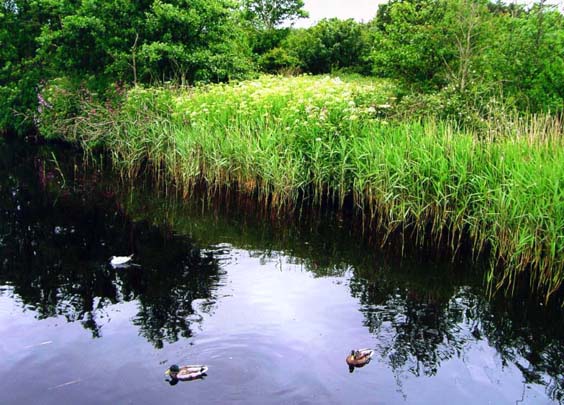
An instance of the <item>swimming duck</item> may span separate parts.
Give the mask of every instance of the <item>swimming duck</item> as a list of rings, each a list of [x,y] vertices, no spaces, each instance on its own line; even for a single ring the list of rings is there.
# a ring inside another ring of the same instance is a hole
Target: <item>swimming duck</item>
[[[352,350],[350,355],[346,357],[346,362],[349,366],[349,371],[352,373],[355,367],[359,368],[364,366],[369,363],[373,355],[374,351],[370,349],[359,349],[357,350]]]
[[[180,367],[178,365],[174,364],[164,373],[170,376],[173,381],[178,380],[185,381],[200,378],[205,375],[209,367],[202,365],[188,365]]]
[[[122,266],[126,264],[132,260],[133,256],[133,253],[132,255],[126,256],[111,256],[110,261],[110,265],[111,263],[112,267],[117,267]]]

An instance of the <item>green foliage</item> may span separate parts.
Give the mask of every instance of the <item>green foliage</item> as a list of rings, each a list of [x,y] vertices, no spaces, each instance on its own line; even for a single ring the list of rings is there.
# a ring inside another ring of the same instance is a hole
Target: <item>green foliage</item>
[[[235,6],[230,0],[157,0],[133,2],[128,0],[87,0],[76,2],[57,0],[14,1],[3,2],[0,11],[0,96],[0,128],[23,132],[33,125],[32,117],[37,109],[37,95],[42,83],[56,77],[67,77],[72,83],[78,83],[101,96],[116,83],[124,82],[145,83],[172,80],[187,84],[199,81],[219,81],[246,77],[253,69],[248,38],[239,21]]]
[[[62,137],[71,140],[76,141],[77,139],[74,126],[69,124],[74,118],[82,115],[86,115],[83,102],[87,95],[84,89],[80,89],[80,85],[68,78],[59,78],[53,80],[40,89],[39,93],[42,100],[38,109],[39,115],[37,120],[40,131],[43,136],[48,139],[56,139]]]
[[[132,177],[152,166],[159,181],[174,181],[186,194],[203,181],[211,192],[226,186],[254,196],[269,209],[295,208],[302,200],[317,206],[326,198],[341,207],[346,197],[351,198],[369,224],[385,239],[412,234],[421,246],[441,246],[456,252],[465,238],[472,240],[474,255],[491,252],[492,272],[489,277],[493,287],[511,287],[517,278],[529,270],[531,285],[549,295],[560,287],[564,278],[564,212],[562,182],[564,175],[564,150],[562,121],[546,116],[524,118],[507,116],[485,122],[481,133],[461,129],[451,121],[427,119],[390,120],[384,112],[393,106],[396,89],[390,82],[304,76],[296,78],[266,77],[247,82],[202,86],[188,90],[172,88],[133,88],[116,111],[99,104],[95,112],[67,122],[85,146],[103,144],[110,150],[116,164]],[[444,98],[439,95],[431,108],[440,108]]]
[[[564,99],[564,16],[559,12],[546,5],[536,5],[528,11],[518,10],[495,16],[493,23],[497,29],[497,39],[492,39],[484,53],[485,65],[483,81],[496,84],[505,97],[521,110],[540,111],[562,111]]]
[[[129,80],[133,77],[130,66],[131,56],[131,48],[135,39],[135,33],[143,18],[145,10],[142,5],[124,0],[103,1],[91,0],[77,3],[63,2],[54,13],[56,17],[55,21],[44,25],[41,34],[37,39],[40,45],[38,52],[38,57],[49,66],[54,77],[63,75],[81,78],[91,75],[96,75],[102,87],[114,81]]]
[[[304,71],[316,74],[328,73],[333,70],[346,68],[361,73],[368,73],[370,68],[364,59],[370,49],[367,26],[363,24],[358,23],[351,19],[347,20],[341,20],[334,18],[322,20],[313,27],[306,29],[294,30],[283,43],[282,47],[290,54],[300,61],[300,67]]]
[[[147,14],[147,40],[141,42],[139,55],[142,66],[142,77],[154,80],[176,80],[182,83],[192,83],[196,81],[217,81],[240,77],[250,70],[249,60],[250,52],[246,47],[247,43],[232,17],[233,10],[227,1],[222,0],[208,1],[193,1],[177,0],[166,3],[159,0],[153,2],[150,10]]]
[[[64,139],[91,148],[107,144],[106,136],[110,133],[112,126],[111,122],[122,105],[125,89],[116,85],[105,87],[103,93],[97,93],[96,88],[98,83],[95,79],[89,83],[79,79],[72,79],[68,77],[54,79],[42,85],[38,90],[39,105],[36,115],[34,113],[35,121],[42,136],[48,139]],[[90,134],[94,132],[98,135],[84,138],[83,134]]]
[[[398,79],[417,92],[452,94],[461,101],[459,110],[454,114],[467,116],[472,113],[487,119],[490,100],[503,100],[504,104],[522,111],[561,111],[563,107],[564,65],[564,34],[563,15],[542,2],[529,9],[518,5],[493,4],[485,0],[394,0],[381,8],[373,25],[374,45],[372,55],[374,74]]]
[[[92,0],[74,1],[52,0],[12,0],[2,2],[0,12],[0,128],[21,133],[33,128],[39,93],[44,84],[57,77],[64,77],[95,94],[102,102],[115,83],[141,84],[173,82],[184,85],[244,79],[253,76],[256,70],[288,73],[305,72],[317,74],[339,71],[391,78],[402,83],[405,100],[399,103],[400,113],[456,119],[460,124],[480,127],[487,120],[498,115],[492,108],[522,112],[562,112],[564,103],[564,15],[543,1],[530,7],[482,0],[393,0],[381,6],[375,20],[367,24],[335,19],[323,20],[308,29],[279,28],[281,24],[305,16],[302,0],[146,0],[134,2],[127,0]]]
[[[212,81],[224,80],[232,76],[237,77],[249,70],[249,50],[245,47],[246,41],[241,39],[243,33],[237,26],[232,16],[233,8],[227,0],[204,1],[160,0],[138,3],[121,0],[109,2],[92,0],[81,4],[71,14],[62,18],[60,26],[49,25],[40,38],[44,58],[51,56],[54,69],[61,74],[79,77],[95,74],[102,81],[109,82],[123,80],[127,81],[136,80],[145,82],[175,80],[184,83],[192,83],[197,80]]]
[[[34,50],[37,45],[35,39],[41,28],[41,21],[45,12],[38,7],[36,2],[18,1],[3,1],[0,7],[0,133],[9,131],[24,134],[33,128],[33,122],[30,117],[37,103],[35,88],[41,75],[42,66],[35,60]]]
[[[295,56],[290,55],[286,49],[277,47],[277,48],[272,49],[260,56],[258,63],[259,66],[262,71],[270,73],[279,73],[297,71],[300,62]]]
[[[303,9],[304,5],[304,0],[243,0],[242,2],[245,18],[250,21],[256,27],[261,29],[272,30],[279,26],[285,22],[291,22],[299,18],[304,18],[308,16],[307,12]]]
[[[282,41],[288,36],[291,31],[289,28],[274,29],[270,30],[251,28],[248,30],[252,51],[258,55],[262,55],[275,48],[279,47]]]
[[[409,84],[422,88],[441,88],[446,82],[444,65],[453,59],[453,49],[443,31],[444,27],[443,21],[447,10],[447,5],[445,1],[437,0],[392,0],[386,6],[379,9],[374,26],[373,39],[374,43],[372,56],[374,73],[387,77],[397,78]]]

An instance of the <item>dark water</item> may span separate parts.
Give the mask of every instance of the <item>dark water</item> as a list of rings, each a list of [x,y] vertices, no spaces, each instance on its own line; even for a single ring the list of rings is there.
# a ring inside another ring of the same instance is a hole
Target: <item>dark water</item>
[[[163,197],[143,184],[127,188],[108,173],[81,170],[72,150],[43,148],[34,149],[0,141],[0,404],[149,404],[164,401],[172,403],[421,404],[533,404],[558,403],[564,399],[564,318],[560,307],[546,308],[528,299],[486,298],[480,271],[469,266],[432,264],[416,257],[399,261],[366,246],[347,229],[346,220],[288,222],[270,220],[242,204],[234,206],[219,202],[205,207],[195,196],[190,203]],[[210,367],[207,378],[170,386],[163,373],[171,363],[185,364],[204,363]],[[371,346],[376,354],[371,364],[350,374],[344,360],[350,349]],[[135,253],[137,266],[113,270],[107,262],[110,255]]]

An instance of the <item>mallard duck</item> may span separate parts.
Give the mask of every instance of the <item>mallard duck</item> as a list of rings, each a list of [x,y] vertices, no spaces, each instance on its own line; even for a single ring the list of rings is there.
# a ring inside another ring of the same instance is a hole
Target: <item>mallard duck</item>
[[[117,267],[122,266],[126,264],[132,260],[133,256],[133,253],[132,255],[126,256],[111,256],[110,261],[110,263],[113,267]]]
[[[183,381],[196,379],[204,376],[208,369],[208,367],[203,365],[188,365],[180,367],[176,364],[171,366],[165,373],[166,375],[170,376],[172,380],[179,380]]]
[[[369,363],[373,355],[374,351],[371,349],[359,349],[357,350],[351,350],[351,354],[346,358],[346,362],[349,366],[349,371],[352,373],[355,367],[359,368],[364,366]]]

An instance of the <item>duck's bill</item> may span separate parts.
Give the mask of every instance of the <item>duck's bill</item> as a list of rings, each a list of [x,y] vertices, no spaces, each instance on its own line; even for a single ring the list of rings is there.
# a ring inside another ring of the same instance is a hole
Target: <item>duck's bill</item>
[[[165,373],[165,375],[170,375],[170,370],[166,370]]]

